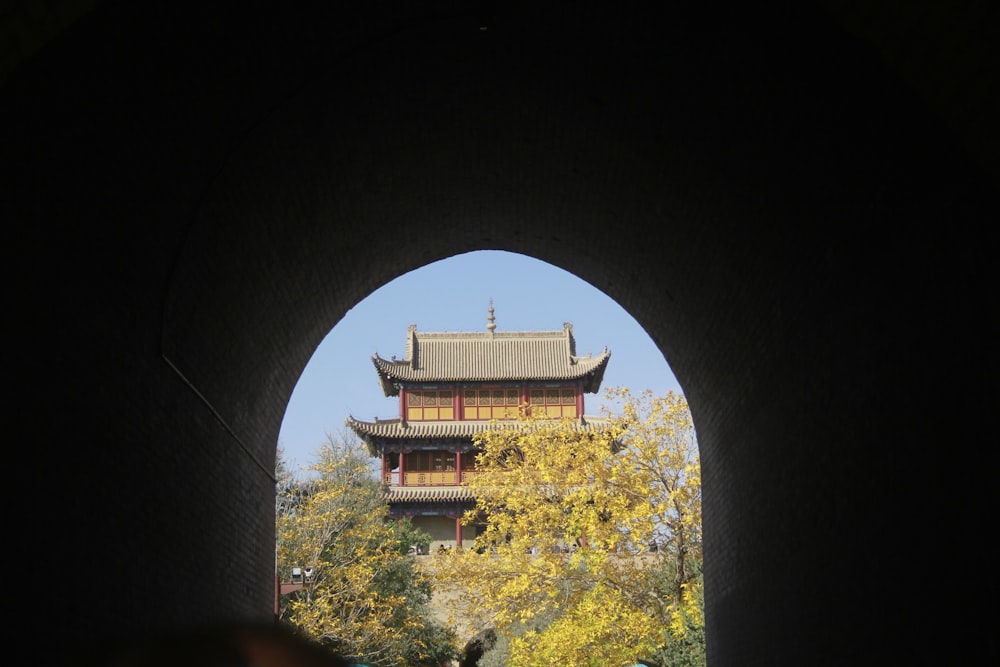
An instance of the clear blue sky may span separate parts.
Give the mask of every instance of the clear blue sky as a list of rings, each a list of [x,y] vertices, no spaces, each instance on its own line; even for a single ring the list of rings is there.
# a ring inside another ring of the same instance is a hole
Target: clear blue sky
[[[578,355],[598,354],[606,347],[612,352],[602,387],[625,386],[636,392],[649,389],[658,395],[682,391],[663,356],[637,322],[611,298],[569,272],[526,256],[500,251],[479,251],[456,256],[425,266],[384,285],[347,313],[318,346],[298,381],[285,412],[278,441],[291,468],[298,471],[312,463],[327,434],[341,435],[348,414],[362,420],[398,417],[398,398],[383,395],[371,358],[376,352],[383,357],[404,358],[407,327],[414,323],[419,331],[485,331],[491,297],[498,331],[561,330],[564,322],[572,323]],[[597,415],[603,402],[602,394],[586,394],[585,413]]]

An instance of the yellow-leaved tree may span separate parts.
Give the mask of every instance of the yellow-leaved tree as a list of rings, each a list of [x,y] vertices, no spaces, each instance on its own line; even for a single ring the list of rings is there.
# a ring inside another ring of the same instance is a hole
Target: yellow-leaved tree
[[[406,552],[415,539],[429,541],[429,536],[416,535],[407,522],[389,521],[383,486],[372,474],[369,457],[347,436],[339,442],[328,435],[328,442],[320,448],[313,478],[297,483],[279,475],[285,489],[279,489],[276,522],[276,560],[281,578],[286,581],[294,565],[308,572],[302,590],[282,598],[280,620],[342,655],[351,656],[365,664],[375,666],[439,667],[457,654],[452,631],[434,622],[426,609],[432,592],[429,582]]]
[[[692,420],[684,396],[672,392],[662,397],[617,388],[606,391],[614,406],[600,421],[554,420],[523,414],[520,420],[507,424],[498,422],[477,437],[476,473],[468,483],[478,504],[463,520],[481,526],[475,549],[440,555],[436,562],[441,580],[462,581],[468,593],[456,603],[455,613],[478,627],[493,627],[503,650],[502,663],[513,667],[630,665],[641,660],[656,662],[669,653],[688,653],[683,664],[698,664],[697,649],[685,648],[703,625],[700,602],[701,522],[700,468]]]

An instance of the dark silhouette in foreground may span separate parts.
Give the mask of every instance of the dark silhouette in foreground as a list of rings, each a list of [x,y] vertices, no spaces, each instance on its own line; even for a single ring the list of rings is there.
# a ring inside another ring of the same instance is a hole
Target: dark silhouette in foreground
[[[227,626],[164,636],[133,642],[124,647],[118,646],[106,652],[97,650],[70,660],[69,665],[113,667],[282,667],[351,667],[357,663],[337,655],[328,648],[285,626],[267,624],[256,626]]]

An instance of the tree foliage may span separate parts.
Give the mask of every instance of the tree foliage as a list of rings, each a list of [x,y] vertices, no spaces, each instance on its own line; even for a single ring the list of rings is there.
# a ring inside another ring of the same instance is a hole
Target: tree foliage
[[[280,619],[341,654],[353,656],[368,665],[437,667],[456,655],[453,632],[432,622],[426,609],[431,593],[430,583],[406,553],[411,543],[430,539],[405,522],[390,521],[382,484],[371,475],[369,456],[348,435],[338,441],[330,436],[318,452],[318,462],[312,467],[315,477],[299,483],[280,476],[276,522],[276,560],[281,580],[288,580],[292,566],[311,568],[311,577],[300,591],[284,597],[280,607]]]
[[[684,604],[680,605],[672,619],[673,632],[668,633],[666,643],[655,651],[650,657],[648,664],[666,667],[704,667],[706,663],[704,617],[704,593],[700,559],[693,562],[696,572],[689,586],[684,587]],[[661,579],[663,588],[671,586],[675,578],[674,569],[671,563],[665,563],[658,575]],[[676,631],[679,625],[682,631]]]
[[[556,664],[586,666],[626,665],[664,655],[664,648],[690,641],[703,623],[700,601],[701,525],[700,467],[692,420],[683,396],[672,393],[656,398],[648,391],[636,396],[625,388],[607,390],[617,408],[602,423],[583,429],[576,420],[550,420],[526,415],[511,425],[498,425],[476,436],[478,474],[469,483],[478,504],[463,520],[483,525],[474,549],[440,557],[441,576],[462,581],[469,589],[457,612],[482,627],[494,627],[509,666],[528,667]]]

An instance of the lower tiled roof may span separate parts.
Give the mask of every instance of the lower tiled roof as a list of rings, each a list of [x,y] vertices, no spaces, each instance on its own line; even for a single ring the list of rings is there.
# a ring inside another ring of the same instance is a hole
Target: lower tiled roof
[[[467,438],[484,431],[506,429],[519,424],[516,420],[504,421],[416,421],[408,422],[400,419],[378,420],[374,422],[361,421],[350,417],[344,423],[360,436],[390,439],[416,439]],[[583,431],[598,430],[608,427],[610,420],[599,417],[586,416],[573,420],[576,428]],[[524,425],[525,430],[531,425]]]
[[[465,440],[470,441],[475,434],[489,430],[504,429],[519,425],[518,421],[418,421],[408,422],[399,418],[372,422],[363,421],[350,417],[345,422],[348,427],[358,435],[367,446],[369,453],[373,456],[378,456],[380,452],[378,443],[392,441],[396,442],[438,440]],[[575,428],[581,431],[590,431],[606,429],[611,422],[608,418],[586,416],[573,420]],[[519,423],[524,430],[531,428],[529,423]]]
[[[439,487],[391,487],[386,495],[386,500],[391,503],[396,502],[429,502],[452,501],[471,501],[475,499],[468,487],[460,486],[443,486]]]

